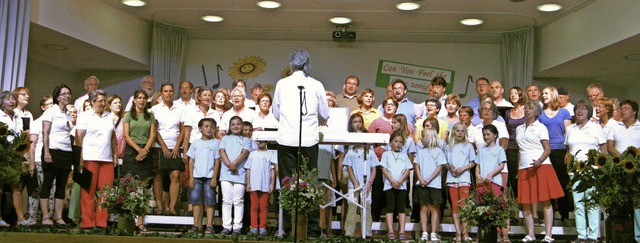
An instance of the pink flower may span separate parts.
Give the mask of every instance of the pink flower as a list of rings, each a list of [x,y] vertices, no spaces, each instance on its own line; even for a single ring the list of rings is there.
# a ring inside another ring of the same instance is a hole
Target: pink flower
[[[121,195],[117,197],[116,200],[116,204],[124,204],[125,198],[126,197]]]

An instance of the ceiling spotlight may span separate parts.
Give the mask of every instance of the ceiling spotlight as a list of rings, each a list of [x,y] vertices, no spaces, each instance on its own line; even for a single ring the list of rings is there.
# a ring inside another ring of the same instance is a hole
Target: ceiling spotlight
[[[145,4],[147,3],[143,0],[122,0],[121,2],[126,5],[128,6],[135,7],[139,7],[147,5]]]
[[[400,10],[407,11],[415,10],[421,7],[421,5],[417,3],[413,2],[403,2],[396,4],[395,7]]]
[[[274,1],[259,1],[255,4],[260,7],[266,9],[274,9],[278,8],[282,5],[280,2]]]
[[[559,10],[562,9],[562,6],[558,4],[544,4],[537,6],[537,8],[539,11],[546,12],[554,12]]]
[[[635,61],[640,60],[640,53],[636,53],[634,54],[626,55],[624,58],[627,60],[633,60]]]
[[[201,19],[208,22],[221,22],[225,19],[219,16],[213,15],[204,15],[206,16],[202,16]]]
[[[469,19],[464,19],[460,21],[461,24],[469,26],[473,26],[482,24],[484,21],[480,19],[471,18]]]
[[[353,20],[349,18],[345,17],[332,17],[334,18],[330,18],[329,20],[331,23],[339,25],[343,25],[351,23]]]

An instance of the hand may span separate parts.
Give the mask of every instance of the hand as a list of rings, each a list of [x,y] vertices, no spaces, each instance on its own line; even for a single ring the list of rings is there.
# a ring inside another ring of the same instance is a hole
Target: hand
[[[171,151],[167,148],[162,148],[163,155],[168,158],[172,157],[171,156]]]
[[[190,177],[189,180],[189,188],[193,190],[195,185],[195,181],[193,177]]]
[[[400,185],[400,183],[398,183],[398,182],[394,180],[395,181],[391,181],[392,187],[395,189],[399,189]]]
[[[533,159],[532,160],[533,162],[529,165],[531,165],[536,168],[540,166],[540,164],[537,160]]]
[[[331,182],[331,187],[334,188],[337,186],[337,183],[334,181]]]
[[[33,176],[35,169],[35,164],[31,164],[30,162],[29,167],[29,172],[30,176]]]
[[[137,151],[143,158],[146,157],[149,151],[146,149],[143,148]]]
[[[177,158],[179,154],[179,147],[176,146],[173,150],[171,154],[172,158]]]
[[[475,177],[477,178],[476,183],[478,185],[483,185],[484,183],[484,179],[479,176]]]
[[[115,168],[118,164],[118,157],[117,156],[113,156],[113,164]]]
[[[367,185],[366,189],[367,193],[370,193],[372,189],[372,184],[371,183],[367,183]]]
[[[182,159],[183,163],[186,163],[184,164],[188,163],[189,159],[188,161],[188,155],[185,153],[183,153]]]
[[[425,180],[421,179],[418,181],[420,181],[420,185],[423,187],[425,187],[430,183]]]
[[[211,179],[209,184],[211,188],[215,189],[217,185],[217,181],[215,179]]]
[[[354,183],[354,189],[356,189],[360,187],[359,183],[357,181],[355,185]]]
[[[251,186],[248,182],[247,184],[246,188],[246,192],[251,192]]]
[[[485,182],[490,183],[491,183],[492,178],[491,178],[487,176],[484,180]]]
[[[142,155],[138,154],[137,156],[136,154],[135,160],[138,161],[143,161],[144,159],[144,157]]]
[[[44,162],[47,163],[51,163],[53,162],[51,156],[51,154],[47,151],[49,150],[45,150],[44,153]]]
[[[236,171],[237,173],[237,169],[235,164],[233,163],[229,163],[228,168],[229,166],[229,170],[235,173]]]
[[[272,193],[274,191],[275,185],[272,184],[269,189],[268,193]]]

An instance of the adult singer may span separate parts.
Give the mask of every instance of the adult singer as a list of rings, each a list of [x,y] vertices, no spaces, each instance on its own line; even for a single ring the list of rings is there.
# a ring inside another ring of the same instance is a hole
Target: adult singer
[[[290,54],[290,66],[293,73],[288,77],[282,79],[277,82],[274,95],[272,108],[275,118],[279,120],[279,127],[276,140],[280,146],[278,150],[279,170],[279,178],[293,175],[297,167],[297,154],[299,145],[302,156],[308,159],[308,169],[317,168],[319,134],[318,129],[319,123],[324,123],[329,117],[329,108],[325,96],[325,90],[322,83],[309,76],[309,66],[310,58],[308,52],[302,49],[298,49]],[[320,235],[318,218],[310,214],[308,234],[311,238]],[[286,233],[291,229],[291,216],[285,213],[284,226]],[[302,100],[295,94],[302,92]],[[303,128],[300,137],[299,128]]]

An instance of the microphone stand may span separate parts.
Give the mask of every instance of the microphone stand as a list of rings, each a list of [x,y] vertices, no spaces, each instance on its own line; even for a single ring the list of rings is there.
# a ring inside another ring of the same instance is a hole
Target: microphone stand
[[[299,199],[300,181],[300,166],[302,154],[301,151],[302,127],[302,120],[303,112],[302,114],[303,100],[303,94],[304,86],[298,86],[299,92],[300,103],[299,124],[299,145],[297,150],[296,173],[297,177],[296,178],[296,186],[295,209],[295,223],[297,226],[298,220]],[[294,243],[297,243],[297,233],[298,235],[297,228],[299,227],[295,227],[294,232]]]

